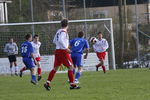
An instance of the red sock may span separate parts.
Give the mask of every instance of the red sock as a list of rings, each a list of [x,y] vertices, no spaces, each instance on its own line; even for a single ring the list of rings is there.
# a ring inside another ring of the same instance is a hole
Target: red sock
[[[105,66],[102,66],[103,72],[106,73],[106,69]]]
[[[39,66],[38,71],[38,76],[41,76],[42,72],[42,70]]]
[[[97,66],[96,64],[96,67],[100,67],[101,65],[102,64],[98,64]]]
[[[26,67],[24,67],[19,71],[22,72],[26,70]]]
[[[74,87],[74,78],[73,71],[72,70],[68,70],[68,75],[70,82],[71,87],[73,85]]]
[[[49,80],[51,82],[53,78],[56,73],[57,72],[53,69],[49,74],[48,78],[48,82]]]

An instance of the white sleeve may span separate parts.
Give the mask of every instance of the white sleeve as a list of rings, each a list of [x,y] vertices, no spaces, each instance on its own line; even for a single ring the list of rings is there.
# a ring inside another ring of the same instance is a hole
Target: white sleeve
[[[65,32],[61,32],[61,35],[60,33],[58,41],[62,46],[62,47],[67,49],[65,45],[66,43],[65,42],[67,41],[64,41],[66,37],[66,33]]]
[[[107,40],[105,40],[104,45],[104,47],[103,47],[105,50],[109,48],[109,46]]]
[[[7,46],[8,48],[7,43],[4,48],[4,52],[7,53],[8,52],[7,48]]]
[[[39,42],[39,49],[41,45],[41,42]]]
[[[57,40],[56,41],[57,37],[57,34],[59,33],[56,33],[53,40],[53,43],[56,44]]]
[[[96,53],[96,48],[94,43],[93,48]]]
[[[16,43],[15,44],[15,54],[18,54],[18,47]]]

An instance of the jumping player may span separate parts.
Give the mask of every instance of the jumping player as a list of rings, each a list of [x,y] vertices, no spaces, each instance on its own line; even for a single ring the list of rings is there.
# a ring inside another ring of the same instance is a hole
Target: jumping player
[[[37,64],[36,60],[33,53],[33,47],[31,43],[32,39],[32,35],[30,34],[28,34],[25,36],[26,40],[26,41],[21,44],[21,52],[23,60],[24,65],[25,64],[27,70],[28,68],[31,72],[31,84],[32,82],[35,86],[37,84],[36,75],[36,69],[35,64]]]
[[[56,72],[58,69],[62,64],[68,68],[68,75],[70,82],[70,89],[80,89],[80,87],[75,84],[74,81],[73,69],[72,60],[69,54],[70,51],[69,46],[69,36],[67,32],[68,26],[68,21],[67,19],[63,19],[61,22],[61,26],[62,28],[57,31],[55,36],[53,42],[56,46],[55,55],[54,67],[49,74],[47,81],[44,85],[44,88],[45,86],[46,90],[50,90],[51,89],[51,85],[52,79],[53,79],[55,74],[56,74]]]
[[[40,81],[42,77],[41,74],[42,76],[42,71],[40,61],[41,59],[40,54],[39,50],[40,51],[41,42],[39,40],[39,36],[38,35],[34,35],[34,38],[32,42],[31,43],[33,47],[33,53],[36,58],[35,58],[37,62],[37,67],[38,67],[37,71],[38,73],[38,81]],[[20,71],[20,75],[22,78],[22,72],[26,70],[26,67],[23,67]]]
[[[104,62],[106,54],[106,50],[107,50],[109,46],[107,40],[103,38],[103,36],[102,32],[99,32],[98,35],[98,40],[94,43],[93,47],[95,52],[96,52],[97,56],[100,61],[101,62],[97,65],[96,66],[96,71],[98,71],[98,69],[101,65],[102,66],[103,72],[106,73],[106,69],[104,65]]]
[[[13,38],[10,38],[9,41],[10,42],[6,44],[4,50],[5,53],[7,53],[10,64],[10,68],[11,76],[13,75],[13,70],[12,69],[14,63],[15,66],[15,75],[18,76],[18,69],[17,64],[16,60],[17,62],[16,58],[16,54],[18,54],[18,47],[16,43],[14,42]]]
[[[78,35],[78,37],[71,40],[70,43],[71,53],[71,57],[73,61],[74,67],[75,69],[77,66],[78,70],[75,75],[75,83],[79,83],[79,78],[80,80],[81,73],[83,69],[82,70],[83,64],[83,57],[82,57],[84,49],[86,49],[86,54],[84,55],[84,59],[87,59],[88,54],[89,50],[89,45],[87,40],[85,39],[84,38],[84,33],[83,32],[79,32]]]

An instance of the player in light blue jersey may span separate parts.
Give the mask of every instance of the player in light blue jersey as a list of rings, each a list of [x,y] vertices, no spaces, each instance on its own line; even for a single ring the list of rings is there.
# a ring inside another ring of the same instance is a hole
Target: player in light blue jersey
[[[87,40],[85,39],[84,38],[84,33],[83,32],[79,32],[78,35],[78,37],[71,40],[70,43],[71,53],[71,57],[73,61],[74,67],[75,69],[77,66],[78,70],[75,74],[75,83],[79,83],[79,78],[80,80],[81,73],[83,69],[82,66],[83,68],[83,57],[82,57],[84,50],[86,50],[86,54],[84,55],[84,59],[87,59],[88,54],[89,50],[89,45]]]
[[[32,35],[31,34],[27,34],[25,38],[26,38],[26,41],[21,44],[21,54],[23,59],[23,63],[25,64],[27,70],[28,68],[31,72],[31,84],[32,82],[35,86],[37,84],[36,75],[36,69],[35,64],[37,63],[33,54],[33,48],[31,43],[32,39]],[[20,77],[22,77],[22,73],[20,73]]]

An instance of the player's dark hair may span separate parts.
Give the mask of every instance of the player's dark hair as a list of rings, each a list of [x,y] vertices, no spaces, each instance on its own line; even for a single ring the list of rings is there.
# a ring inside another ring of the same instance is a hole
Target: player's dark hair
[[[98,36],[100,34],[104,35],[103,34],[102,32],[98,32]]]
[[[67,19],[63,19],[61,22],[61,27],[64,28],[68,26],[68,20]]]
[[[34,38],[38,37],[40,36],[36,34],[35,36],[34,34]]]
[[[84,32],[80,31],[78,34],[78,37],[81,38],[84,36]]]
[[[25,37],[26,41],[27,40],[30,38],[31,38],[32,35],[31,34],[27,34]]]
[[[14,38],[11,37],[7,39],[9,39],[10,40]]]

